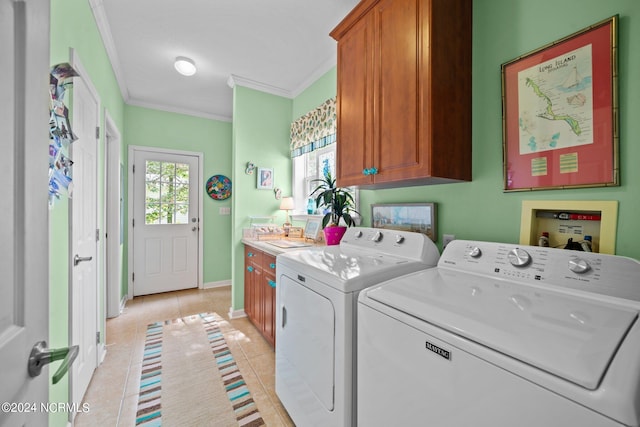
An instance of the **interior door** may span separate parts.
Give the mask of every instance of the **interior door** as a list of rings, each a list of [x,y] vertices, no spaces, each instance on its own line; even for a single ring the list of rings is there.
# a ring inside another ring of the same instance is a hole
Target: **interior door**
[[[180,154],[169,152],[159,152],[135,149],[134,156],[133,232],[134,256],[133,285],[135,296],[192,288],[198,287],[199,191],[199,160],[197,155]]]
[[[71,339],[73,345],[78,345],[80,350],[76,361],[72,368],[72,381],[71,398],[73,402],[81,402],[98,362],[98,354],[96,334],[99,330],[98,321],[98,189],[97,181],[98,161],[98,141],[96,129],[99,124],[99,102],[96,94],[81,67],[74,58],[74,65],[81,75],[73,79],[73,97],[72,106],[73,130],[78,139],[71,144],[71,156],[74,162],[73,169],[73,179],[74,185],[71,200],[71,234],[72,238],[70,259],[72,272],[71,311],[72,334]]]
[[[25,402],[48,403],[48,368],[42,369],[40,376],[32,377],[28,374],[27,363],[32,348],[36,342],[48,339],[48,231],[47,182],[48,65],[49,57],[49,0],[32,0],[22,1],[0,0],[0,67],[3,71],[3,100],[0,104],[0,127],[2,131],[0,145],[3,155],[3,183],[0,187],[2,206],[0,213],[0,306],[0,401],[3,405],[0,413],[0,426],[47,425],[48,414],[37,406],[36,411],[25,409]]]

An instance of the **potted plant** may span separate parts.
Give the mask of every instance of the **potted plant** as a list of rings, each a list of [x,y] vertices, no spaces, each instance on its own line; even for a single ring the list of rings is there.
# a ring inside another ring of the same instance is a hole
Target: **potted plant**
[[[322,179],[316,179],[311,182],[320,183],[309,196],[315,198],[316,207],[319,208],[325,207],[328,211],[324,216],[322,222],[324,235],[327,245],[335,245],[339,243],[347,228],[356,224],[351,213],[358,213],[355,209],[355,202],[352,195],[344,188],[336,187],[336,179],[332,177],[330,172],[326,171]],[[340,224],[341,218],[346,227]]]

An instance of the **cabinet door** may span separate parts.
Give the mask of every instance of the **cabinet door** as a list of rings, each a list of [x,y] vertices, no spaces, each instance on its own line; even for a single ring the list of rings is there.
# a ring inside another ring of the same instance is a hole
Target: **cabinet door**
[[[373,176],[376,183],[395,181],[429,175],[424,140],[428,135],[419,135],[418,119],[422,97],[420,80],[428,81],[429,76],[420,75],[419,50],[427,48],[420,44],[419,9],[425,2],[418,0],[381,0],[373,9],[376,36],[374,48],[375,64],[374,89],[375,109],[373,122],[374,160],[370,167],[376,167],[379,173]]]
[[[263,334],[266,339],[273,345],[275,345],[275,312],[276,308],[275,304],[276,292],[276,257],[265,253],[263,260],[263,274],[264,278],[263,283],[263,307],[264,311]]]
[[[372,143],[373,134],[370,124],[372,119],[373,109],[372,99],[373,73],[372,42],[373,44],[372,25],[372,20],[366,17],[355,23],[339,42],[338,49],[337,69],[338,79],[337,113],[338,117],[337,138],[337,185],[342,186],[372,184],[372,176],[363,174],[363,169],[372,167],[373,158]]]
[[[254,324],[262,333],[263,318],[264,320],[263,300],[263,272],[261,268],[256,268],[254,271],[253,303],[253,309],[252,307]]]
[[[263,290],[263,304],[264,312],[263,335],[272,345],[275,345],[275,313],[276,283],[276,279],[275,275],[264,271]]]
[[[254,267],[250,256],[256,251],[249,246],[245,246],[244,279],[244,310],[249,319],[253,319],[253,295],[255,286],[254,283]]]

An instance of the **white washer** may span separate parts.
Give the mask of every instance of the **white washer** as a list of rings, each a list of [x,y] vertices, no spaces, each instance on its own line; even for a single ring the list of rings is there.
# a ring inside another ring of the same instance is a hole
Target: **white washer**
[[[348,229],[339,246],[303,249],[277,256],[276,321],[276,393],[297,426],[330,426],[335,427],[355,425],[356,383],[356,311],[358,294],[363,289],[394,277],[435,266],[439,257],[437,247],[424,234],[358,227]]]
[[[640,419],[640,262],[629,258],[548,248],[455,240],[446,247],[436,268],[408,275],[365,290],[360,294],[358,310],[358,419],[361,426],[415,425],[496,427],[529,426],[639,426]]]

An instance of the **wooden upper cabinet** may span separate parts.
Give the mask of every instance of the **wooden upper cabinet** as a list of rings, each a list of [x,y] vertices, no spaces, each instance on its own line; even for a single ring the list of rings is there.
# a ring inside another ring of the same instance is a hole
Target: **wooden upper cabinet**
[[[338,67],[337,110],[338,117],[337,168],[338,186],[357,185],[367,189],[453,182],[471,180],[471,36],[472,0],[362,0],[330,34],[338,41]]]

